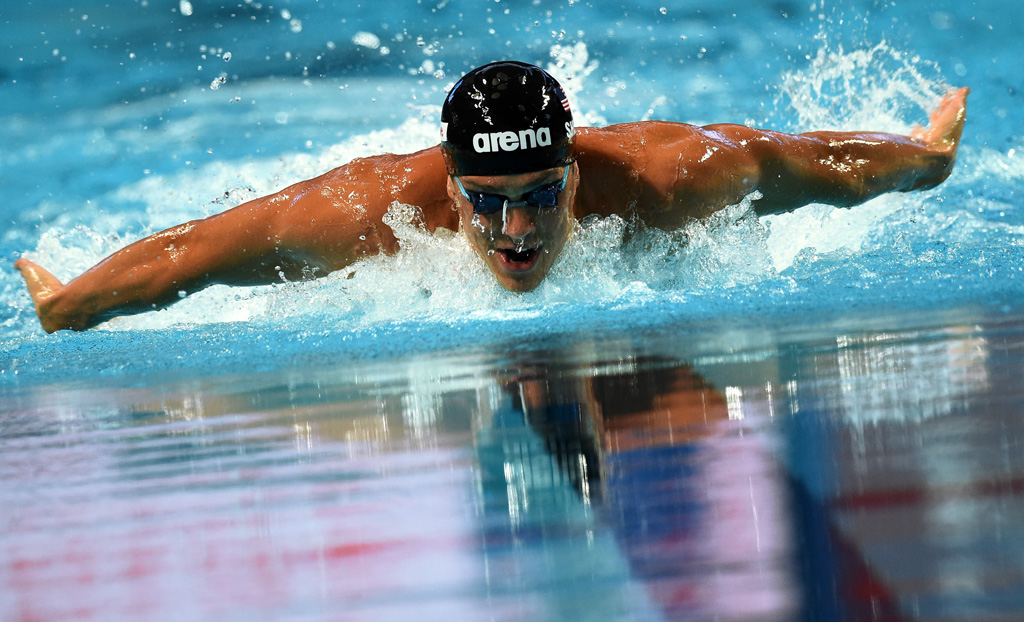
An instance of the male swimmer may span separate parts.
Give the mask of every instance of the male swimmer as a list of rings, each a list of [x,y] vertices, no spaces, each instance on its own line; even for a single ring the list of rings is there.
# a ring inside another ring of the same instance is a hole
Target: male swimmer
[[[177,302],[181,291],[192,293],[214,283],[248,285],[327,274],[374,253],[396,253],[399,242],[382,218],[395,202],[419,207],[425,229],[460,230],[503,288],[525,293],[538,287],[558,259],[578,217],[617,214],[652,227],[671,229],[735,204],[755,191],[762,197],[752,203],[758,215],[785,212],[813,202],[849,207],[886,192],[932,188],[947,178],[952,168],[965,119],[967,88],[950,91],[932,114],[928,128],[917,127],[909,136],[868,132],[823,131],[794,135],[727,124],[700,127],[665,121],[636,122],[601,128],[575,128],[567,96],[554,78],[537,66],[505,60],[474,69],[455,84],[442,106],[440,146],[405,155],[388,154],[358,159],[322,175],[210,217],[177,226],[130,244],[66,284],[24,257],[15,263],[27,284],[44,331],[86,329],[112,317],[151,310]]]

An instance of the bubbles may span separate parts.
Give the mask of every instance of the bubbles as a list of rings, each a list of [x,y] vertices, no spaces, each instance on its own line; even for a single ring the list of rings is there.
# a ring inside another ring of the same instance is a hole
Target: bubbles
[[[193,15],[193,7],[192,3],[188,0],[180,0],[179,5],[179,10],[182,15],[187,17]]]
[[[374,50],[380,48],[381,42],[378,36],[372,33],[364,31],[360,31],[353,36],[352,41],[355,45]]]

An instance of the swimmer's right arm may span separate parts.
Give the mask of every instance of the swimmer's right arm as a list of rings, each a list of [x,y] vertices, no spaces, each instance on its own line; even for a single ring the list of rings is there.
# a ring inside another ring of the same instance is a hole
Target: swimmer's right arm
[[[281,219],[279,212],[286,204],[294,202],[293,193],[301,192],[303,184],[298,184],[269,197],[250,202],[218,215],[176,226],[138,241],[114,253],[78,277],[64,284],[42,267],[22,257],[14,264],[25,279],[43,329],[50,333],[61,329],[84,330],[116,315],[132,314],[168,306],[184,295],[193,293],[213,283],[238,284],[255,284],[272,282],[277,271],[294,278],[297,269],[301,272],[302,262],[281,251],[275,232]],[[307,259],[307,263],[316,268],[326,267]]]
[[[23,257],[14,264],[24,278],[44,331],[51,333],[61,329],[84,330],[113,317],[165,307],[211,284],[253,285],[326,274],[368,255],[397,250],[397,240],[380,219],[394,200],[417,201],[416,188],[403,175],[425,152],[408,156],[382,156],[355,161],[314,179],[299,183],[272,195],[249,202],[215,216],[179,225],[138,241],[118,251],[65,285],[48,271]]]

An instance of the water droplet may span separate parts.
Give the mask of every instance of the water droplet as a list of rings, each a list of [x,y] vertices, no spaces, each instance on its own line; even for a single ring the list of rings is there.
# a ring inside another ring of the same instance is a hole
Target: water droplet
[[[180,13],[184,16],[191,16],[193,13],[193,6],[189,0],[180,0],[179,7]]]
[[[370,49],[379,49],[381,42],[378,36],[372,33],[364,31],[360,31],[355,34],[352,39],[352,42],[356,45]]]

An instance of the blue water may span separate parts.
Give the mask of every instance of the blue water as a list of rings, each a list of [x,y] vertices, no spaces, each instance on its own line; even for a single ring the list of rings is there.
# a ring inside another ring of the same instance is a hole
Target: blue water
[[[1024,274],[1020,43],[1024,5],[1000,2],[610,3],[583,2],[219,3],[142,0],[125,3],[26,1],[0,7],[0,421],[0,619],[408,619],[803,619],[952,619],[1019,614],[1021,530],[1018,451]],[[867,129],[903,132],[922,122],[948,86],[972,87],[958,166],[945,184],[928,192],[884,196],[849,211],[816,205],[760,221],[740,206],[677,232],[636,231],[616,219],[584,222],[544,286],[524,297],[501,291],[458,236],[430,237],[412,227],[405,209],[391,215],[403,249],[318,281],[253,288],[212,287],[163,311],[116,319],[85,333],[42,334],[13,261],[24,254],[68,280],[141,235],[225,209],[370,153],[412,151],[436,143],[440,98],[462,71],[501,57],[546,65],[567,87],[581,126],[657,118],[699,123],[734,122],[786,130]],[[715,417],[687,421],[693,383],[706,382]]]
[[[1018,241],[1023,219],[1016,203],[1024,172],[1020,159],[1019,86],[1013,12],[1023,9],[998,3],[908,5],[840,4],[749,6],[736,4],[621,7],[577,3],[410,4],[408,13],[369,7],[330,8],[319,3],[210,5],[196,2],[186,17],[178,5],[136,2],[116,7],[33,2],[4,9],[3,187],[4,193],[0,315],[8,357],[2,376],[62,372],[63,366],[48,363],[99,339],[82,358],[109,351],[126,360],[142,328],[160,331],[140,338],[175,341],[196,331],[221,336],[242,357],[223,361],[228,368],[246,359],[247,331],[337,335],[339,326],[357,339],[400,329],[398,350],[423,351],[431,340],[460,340],[459,332],[433,326],[450,324],[506,338],[525,325],[519,313],[564,318],[556,333],[606,322],[629,329],[635,321],[763,316],[841,316],[853,310],[950,308],[972,303],[1016,311],[1024,282]],[[413,150],[435,143],[439,99],[456,76],[481,62],[506,55],[548,65],[566,82],[584,123],[603,124],[646,118],[748,123],[782,129],[857,128],[904,131],[921,122],[948,84],[973,88],[961,157],[952,179],[932,192],[884,197],[850,211],[812,205],[792,215],[757,221],[738,208],[705,228],[624,241],[624,226],[588,222],[545,288],[527,297],[504,296],[459,241],[438,243],[407,230],[402,257],[355,266],[354,277],[258,290],[213,289],[166,312],[110,322],[102,336],[57,341],[41,336],[22,285],[9,264],[24,252],[67,280],[140,235],[218,211],[368,153]],[[219,367],[223,357],[210,353],[190,356],[191,365]],[[153,345],[156,368],[177,364],[162,357],[174,351]],[[299,342],[280,354],[302,358],[312,349]],[[550,321],[524,322],[543,333]],[[91,373],[117,373],[100,362]]]

